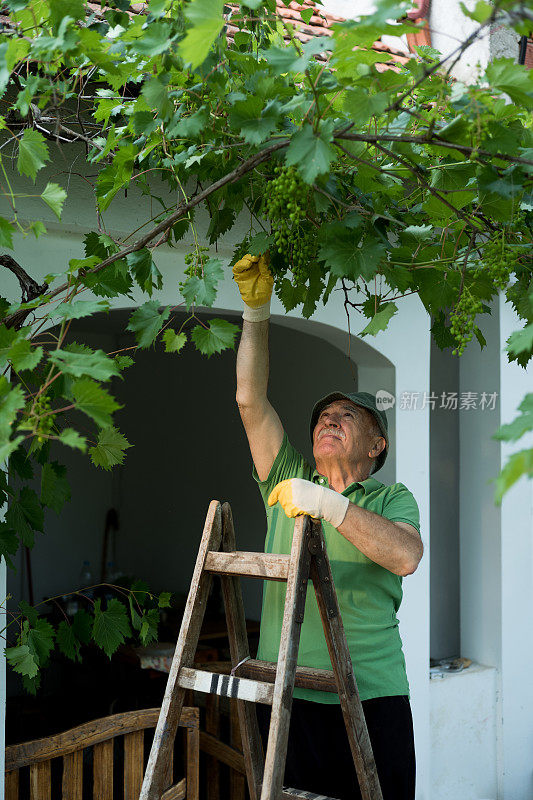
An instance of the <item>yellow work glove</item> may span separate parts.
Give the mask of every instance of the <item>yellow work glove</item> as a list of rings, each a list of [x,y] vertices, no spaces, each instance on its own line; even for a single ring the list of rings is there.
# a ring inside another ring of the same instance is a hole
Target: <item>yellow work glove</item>
[[[273,285],[273,278],[269,269],[268,253],[258,256],[247,254],[234,265],[233,270],[234,278],[237,284],[243,301],[245,305],[243,315],[243,319],[254,322],[265,320],[270,317],[270,303]]]
[[[307,514],[317,519],[323,519],[336,528],[340,526],[345,518],[349,502],[347,497],[331,489],[317,485],[310,481],[298,478],[283,480],[275,486],[268,498],[268,503],[271,507],[279,501],[286,515],[290,518],[303,514]]]

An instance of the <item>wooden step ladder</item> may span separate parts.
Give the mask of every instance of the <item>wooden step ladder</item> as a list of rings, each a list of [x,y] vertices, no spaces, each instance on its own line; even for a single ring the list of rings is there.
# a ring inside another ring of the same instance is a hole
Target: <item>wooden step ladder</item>
[[[237,702],[250,800],[286,800],[323,797],[283,786],[283,782],[294,685],[316,687],[316,674],[320,673],[323,680],[325,672],[297,666],[297,655],[309,578],[313,582],[333,670],[330,674],[338,694],[363,800],[382,800],[380,785],[339,609],[321,524],[307,516],[296,517],[291,555],[237,552],[230,504],[212,501],[209,508],[179,635],[139,800],[159,800],[168,788],[166,766],[170,759],[186,690],[190,689],[235,698]],[[239,575],[286,582],[287,586],[278,662],[275,669],[267,662],[249,661],[249,649]],[[193,663],[213,574],[220,574],[227,622],[231,657],[234,666],[246,662],[246,674],[261,676],[262,681],[193,669]],[[266,757],[263,764],[263,752],[255,706],[258,702],[271,705],[272,709]]]

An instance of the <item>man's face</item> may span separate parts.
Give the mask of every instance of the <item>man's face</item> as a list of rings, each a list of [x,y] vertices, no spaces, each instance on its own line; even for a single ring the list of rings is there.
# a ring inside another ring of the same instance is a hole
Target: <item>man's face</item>
[[[368,455],[376,441],[376,437],[372,432],[372,415],[365,409],[348,400],[337,400],[325,407],[319,417],[313,433],[313,452],[315,460],[332,459],[338,459],[355,463],[363,463],[368,459]]]

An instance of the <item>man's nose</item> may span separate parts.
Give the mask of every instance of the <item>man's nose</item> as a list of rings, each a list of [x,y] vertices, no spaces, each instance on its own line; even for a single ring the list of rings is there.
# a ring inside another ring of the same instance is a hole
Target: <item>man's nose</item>
[[[334,415],[329,415],[329,416],[326,420],[326,425],[331,426],[337,427],[339,426],[339,422],[338,415],[332,414]]]

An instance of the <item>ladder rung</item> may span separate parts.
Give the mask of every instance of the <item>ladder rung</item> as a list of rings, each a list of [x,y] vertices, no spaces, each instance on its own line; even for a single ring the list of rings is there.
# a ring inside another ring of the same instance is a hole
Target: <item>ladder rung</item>
[[[304,688],[337,693],[337,686],[335,680],[334,672],[329,670],[299,666],[297,666],[295,680],[295,686],[299,688]],[[253,659],[249,659],[242,664],[239,668],[239,674],[252,679],[264,681],[270,683],[274,683],[276,676],[277,663]]]
[[[294,800],[294,798],[301,800],[335,800],[327,796],[307,791],[298,790],[293,788],[285,787],[282,793],[282,800]]]
[[[239,575],[271,580],[287,581],[290,557],[286,555],[238,551],[228,552],[208,551],[205,563],[205,569],[210,572],[231,575]]]
[[[272,705],[273,694],[274,688],[272,684],[222,674],[182,667],[178,677],[178,686],[182,688],[248,701]]]

